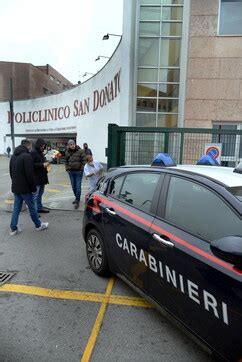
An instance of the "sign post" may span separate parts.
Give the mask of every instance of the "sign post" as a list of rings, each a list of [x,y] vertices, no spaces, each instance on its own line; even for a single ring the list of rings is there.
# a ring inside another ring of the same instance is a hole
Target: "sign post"
[[[10,102],[9,100],[10,106],[10,124],[11,134],[12,148],[12,152],[14,152],[15,146],[14,128],[14,120],[13,103],[13,81],[11,77],[10,80]]]

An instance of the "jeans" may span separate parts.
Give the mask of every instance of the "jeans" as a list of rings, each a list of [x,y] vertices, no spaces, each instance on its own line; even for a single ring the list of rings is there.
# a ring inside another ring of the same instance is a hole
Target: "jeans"
[[[81,191],[81,184],[83,175],[83,171],[68,171],[68,172],[70,178],[72,189],[76,199],[76,201],[80,201]]]
[[[19,215],[21,211],[23,203],[24,200],[27,205],[29,210],[30,216],[36,228],[40,227],[41,223],[36,210],[34,201],[32,193],[25,193],[21,194],[14,194],[14,206],[10,227],[12,231],[18,230],[17,229]]]
[[[34,194],[33,192],[34,203],[35,202],[36,211],[38,212],[43,209],[42,200],[42,196],[44,192],[45,186],[46,185],[39,185],[35,187],[37,188],[37,190]]]

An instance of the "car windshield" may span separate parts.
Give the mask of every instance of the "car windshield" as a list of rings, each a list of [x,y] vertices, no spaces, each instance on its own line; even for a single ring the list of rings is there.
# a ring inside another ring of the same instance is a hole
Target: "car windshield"
[[[233,187],[229,188],[229,191],[237,198],[242,202],[242,186],[237,186],[239,187]]]

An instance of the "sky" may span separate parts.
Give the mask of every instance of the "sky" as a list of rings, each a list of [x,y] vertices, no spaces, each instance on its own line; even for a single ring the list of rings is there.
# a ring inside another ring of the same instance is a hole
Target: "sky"
[[[98,61],[94,61],[99,55],[106,56],[111,56],[121,38],[114,36],[110,36],[109,40],[102,40],[103,35],[109,33],[122,35],[123,9],[123,0],[43,0],[39,1],[29,0],[0,0],[0,61],[22,62],[34,64],[35,66],[49,64],[75,85],[79,81],[83,82],[91,76],[82,77],[85,72],[95,73],[102,68],[108,59],[102,58]]]

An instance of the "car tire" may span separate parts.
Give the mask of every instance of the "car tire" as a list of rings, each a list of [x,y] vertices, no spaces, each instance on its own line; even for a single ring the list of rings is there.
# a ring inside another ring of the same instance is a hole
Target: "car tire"
[[[91,229],[88,233],[86,237],[86,252],[88,261],[91,268],[94,273],[101,276],[105,276],[109,274],[108,261],[107,254],[103,238],[99,232],[95,229]]]

